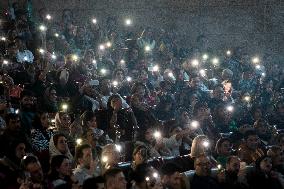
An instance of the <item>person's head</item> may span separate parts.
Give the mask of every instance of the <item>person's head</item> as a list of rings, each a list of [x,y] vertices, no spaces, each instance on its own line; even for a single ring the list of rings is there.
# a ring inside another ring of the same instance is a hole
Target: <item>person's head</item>
[[[8,150],[6,155],[10,160],[14,160],[17,161],[22,159],[26,154],[26,145],[25,143],[27,142],[20,140],[16,140],[12,141],[9,145]]]
[[[140,80],[138,81],[145,82],[148,80],[148,74],[147,70],[143,69],[139,72],[138,78]]]
[[[227,80],[226,80],[222,82],[224,91],[226,93],[230,93],[232,89],[232,85],[231,81]]]
[[[102,79],[100,82],[100,86],[99,84],[100,88],[100,92],[103,94],[109,95],[109,94],[111,91],[111,87],[110,80],[108,79]]]
[[[118,81],[119,82],[123,82],[125,75],[124,70],[122,69],[116,69],[113,73],[113,79]]]
[[[49,173],[50,177],[54,177],[50,179],[60,179],[58,178],[64,179],[64,177],[69,176],[70,176],[72,172],[71,168],[70,161],[67,156],[61,155],[57,155],[53,157],[52,158],[50,164],[50,171]]]
[[[195,77],[191,79],[190,85],[193,89],[197,89],[201,84],[201,81],[199,77]]]
[[[220,86],[216,86],[213,91],[213,97],[217,99],[223,100],[224,96],[224,91],[222,87]]]
[[[31,180],[34,183],[42,183],[42,182],[44,178],[42,168],[40,163],[36,156],[30,155],[24,157],[21,162],[21,168],[25,171],[29,173]]]
[[[277,114],[283,117],[284,115],[284,102],[283,101],[279,101],[276,105],[276,110]]]
[[[21,122],[20,118],[18,114],[11,113],[7,115],[6,116],[5,120],[7,127],[7,129],[11,131],[20,131],[21,129]]]
[[[163,185],[167,187],[169,187],[173,189],[177,189],[181,188],[181,183],[180,168],[174,163],[167,163],[163,165],[160,170],[162,181]]]
[[[261,116],[263,115],[261,107],[255,106],[253,108],[252,106],[251,112],[254,119],[255,120],[257,120],[263,117]]]
[[[135,83],[132,88],[131,91],[131,93],[139,96],[140,97],[144,97],[146,93],[146,86],[144,84],[137,82],[139,83]]]
[[[180,108],[177,113],[178,113],[176,118],[180,123],[182,125],[188,124],[190,121],[190,116],[188,110],[183,108]]]
[[[254,130],[250,130],[248,131],[244,134],[244,136],[245,142],[247,147],[252,150],[256,150],[259,146],[260,145],[260,141],[259,137],[255,131]]]
[[[121,169],[115,168],[111,168],[106,171],[104,175],[105,181],[105,188],[108,189],[126,189],[126,185],[127,183],[124,175]]]
[[[272,169],[272,162],[271,158],[265,155],[266,156],[263,156],[257,159],[255,163],[255,167],[257,171],[262,172],[266,174],[270,173]]]
[[[71,120],[71,118],[69,114],[65,112],[60,112],[56,114],[55,119],[55,124],[57,128],[59,131],[70,130]]]
[[[196,158],[194,162],[194,166],[196,175],[201,176],[209,176],[211,173],[211,164],[210,159],[209,157],[205,155],[203,155],[196,157]]]
[[[107,107],[118,110],[121,109],[122,105],[122,101],[120,96],[118,95],[113,95],[109,97],[108,104],[109,106]]]
[[[217,154],[223,156],[229,156],[231,154],[232,150],[232,145],[229,139],[230,138],[220,138],[217,142],[216,144],[216,148],[215,149]]]
[[[225,80],[231,80],[233,76],[233,72],[229,69],[224,69],[222,72],[222,79]]]
[[[272,160],[273,167],[274,166],[284,166],[284,154],[283,149],[279,146],[272,146],[267,152],[267,156],[269,156]]]
[[[255,129],[257,133],[257,134],[261,136],[262,135],[264,135],[270,132],[267,131],[269,130],[269,126],[266,120],[264,119],[259,119],[257,120],[256,120],[253,126]]]
[[[100,176],[96,177],[94,177],[86,179],[83,184],[82,189],[104,189],[104,184],[105,182],[104,177]]]
[[[41,112],[37,114],[34,119],[33,124],[34,128],[43,129],[47,129],[49,126],[49,114],[46,112]]]
[[[91,161],[93,161],[92,152],[91,146],[88,144],[84,144],[77,146],[75,152],[75,160],[77,163],[77,164],[86,168],[89,168],[90,166]]]
[[[84,129],[93,128],[97,128],[97,123],[95,113],[91,111],[87,111],[83,113],[82,118],[82,125]]]
[[[206,154],[207,155],[211,154],[210,153],[210,142],[207,136],[203,135],[200,135],[196,136],[193,140],[191,148],[191,152],[190,156],[193,158]]]
[[[150,156],[149,155],[149,151],[146,146],[142,145],[139,145],[135,147],[132,154],[133,160],[136,166],[147,161]]]
[[[21,109],[24,111],[32,111],[34,107],[34,95],[31,91],[25,90],[21,93]]]
[[[68,152],[68,147],[67,140],[64,134],[58,133],[54,135],[53,138],[53,142],[55,147],[60,153],[64,154]]]
[[[238,174],[238,173],[240,169],[240,161],[239,157],[235,156],[229,156],[226,163],[226,171],[229,171],[227,172]]]
[[[102,164],[104,164],[106,168],[111,167],[113,167],[117,165],[120,161],[120,153],[117,148],[115,144],[109,144],[105,146],[104,146],[102,150],[101,156]]]
[[[55,88],[53,87],[48,87],[45,91],[45,95],[48,100],[53,103],[55,103],[57,100],[57,93]]]
[[[198,118],[201,118],[208,115],[209,113],[210,115],[210,108],[209,110],[208,106],[206,102],[197,102],[195,106],[194,105],[193,115]]]

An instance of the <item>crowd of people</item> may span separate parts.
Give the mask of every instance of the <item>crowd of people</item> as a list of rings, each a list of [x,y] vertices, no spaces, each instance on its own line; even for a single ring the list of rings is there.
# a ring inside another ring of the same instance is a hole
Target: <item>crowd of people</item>
[[[134,23],[128,18],[122,27],[117,17],[109,17],[104,24],[97,17],[83,22],[76,22],[72,10],[66,9],[62,12],[62,18],[53,17],[45,7],[35,13],[31,0],[24,3],[10,3],[1,19],[0,30],[0,59],[1,63],[0,82],[0,187],[12,189],[16,188],[25,189],[97,188],[114,189],[177,189],[188,188],[225,189],[229,188],[254,189],[269,188],[273,189],[284,188],[284,67],[282,62],[267,54],[258,57],[248,54],[245,47],[230,49],[210,49],[210,38],[201,34],[196,40],[197,47],[188,45],[174,29],[170,31],[148,27],[135,31],[131,28]]]

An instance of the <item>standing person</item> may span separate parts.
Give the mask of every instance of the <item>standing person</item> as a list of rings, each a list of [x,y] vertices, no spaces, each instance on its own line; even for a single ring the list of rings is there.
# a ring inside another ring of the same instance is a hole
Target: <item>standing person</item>
[[[126,186],[127,182],[126,182],[124,174],[123,174],[122,170],[121,170],[117,168],[111,168],[106,171],[104,175],[105,179],[105,189],[126,189]]]

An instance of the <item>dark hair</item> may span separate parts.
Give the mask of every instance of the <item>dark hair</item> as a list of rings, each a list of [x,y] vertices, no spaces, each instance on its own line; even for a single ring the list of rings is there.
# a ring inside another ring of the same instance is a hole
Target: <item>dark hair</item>
[[[115,94],[111,96],[110,96],[107,103],[107,107],[108,109],[112,109],[111,105],[111,101],[116,98],[121,100],[121,97],[119,95]]]
[[[228,157],[226,163],[226,164],[230,164],[233,159],[236,158],[240,158],[237,156],[232,155]]]
[[[68,159],[68,157],[64,155],[57,155],[53,157],[52,158],[50,164],[49,178],[50,180],[54,180],[58,179],[59,176],[59,172],[58,174],[57,168],[59,168],[64,160],[64,159]]]
[[[57,133],[53,135],[53,140],[55,148],[56,147],[58,142],[59,137],[63,137],[68,138],[62,133]]]
[[[88,121],[90,121],[94,118],[92,117],[95,117],[95,113],[91,111],[86,111],[82,114],[81,118],[82,122],[82,127],[86,127]]]
[[[260,157],[255,161],[255,168],[258,172],[259,171],[261,170],[260,165],[262,161],[266,158],[270,158],[271,159],[269,156],[265,155],[264,155]]]
[[[145,160],[149,159],[147,158],[150,157],[150,153],[148,148],[147,147],[147,146],[141,144],[141,145],[136,146],[133,151],[132,156],[132,157],[136,155],[140,150],[145,149],[145,151],[141,154],[145,159]]]
[[[75,158],[74,158],[77,163],[78,163],[79,158],[82,158],[83,156],[83,150],[86,149],[90,148],[92,147],[88,144],[83,144],[78,146],[77,146],[75,150]]]
[[[42,115],[48,113],[46,112],[39,112],[39,114],[38,112],[34,118],[33,123],[32,121],[33,128],[38,129],[43,129],[43,127],[41,121],[41,117]]]
[[[161,176],[167,175],[168,176],[169,176],[175,173],[176,172],[180,172],[181,168],[176,164],[172,162],[170,162],[165,164],[160,168],[160,172]]]
[[[14,120],[18,118],[19,118],[21,117],[17,114],[13,113],[10,113],[6,115],[5,120],[6,124],[8,125],[11,119]]]
[[[99,177],[94,177],[86,179],[83,183],[82,189],[96,189],[98,188],[97,184],[100,183],[104,183],[105,181],[103,177],[101,176],[97,176]]]
[[[220,149],[222,144],[226,141],[230,142],[231,143],[230,139],[226,137],[222,137],[224,138],[221,138],[217,141],[215,149],[216,153],[219,154],[220,153],[219,150]]]
[[[249,130],[247,131],[246,131],[244,135],[244,139],[247,140],[249,136],[256,135],[258,136],[255,130]]]
[[[21,169],[25,171],[27,167],[30,163],[39,163],[39,161],[37,157],[33,155],[27,155],[29,156],[25,156],[21,161]]]
[[[122,170],[118,168],[111,168],[107,170],[104,174],[104,178],[105,182],[109,179],[116,176],[118,174],[122,172]]]
[[[131,90],[131,94],[134,94],[137,90],[139,86],[140,88],[140,86],[144,88],[146,93],[146,86],[141,82],[137,82],[132,86]]]

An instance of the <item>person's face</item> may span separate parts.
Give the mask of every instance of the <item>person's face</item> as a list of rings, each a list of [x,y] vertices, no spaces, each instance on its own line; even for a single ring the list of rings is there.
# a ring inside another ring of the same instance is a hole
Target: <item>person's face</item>
[[[90,130],[90,128],[87,132],[87,138],[88,144],[89,144],[93,147],[97,146],[96,145],[96,141],[95,136],[93,130]]]
[[[113,98],[111,101],[111,106],[113,109],[117,109],[117,110],[121,108],[122,106],[122,102],[120,98]]]
[[[144,96],[146,92],[144,87],[142,86],[138,86],[136,90],[136,94],[138,94],[140,96]]]
[[[224,86],[224,90],[225,92],[229,92],[231,89],[232,85],[229,81],[228,83],[225,83]]]
[[[224,141],[221,145],[220,149],[220,153],[223,155],[230,155],[231,153],[231,151],[232,147],[230,146],[232,146],[230,142],[228,141]]]
[[[67,151],[68,147],[66,138],[62,136],[61,135],[58,139],[58,141],[56,147],[58,150],[59,151],[63,154],[65,154]]]
[[[110,92],[111,86],[110,81],[108,80],[104,80],[103,79],[102,84],[101,90],[105,92]]]
[[[49,97],[52,102],[56,102],[57,96],[57,94],[55,90],[51,90],[50,93],[50,97]]]
[[[165,185],[171,187],[169,188],[177,189],[181,187],[181,177],[179,172],[175,172],[175,173],[169,176],[164,176],[168,178],[165,179],[165,183],[164,183]]]
[[[7,101],[3,99],[1,99],[0,102],[0,110],[6,110],[7,106]]]
[[[95,115],[91,120],[92,121],[88,121],[87,125],[88,123],[88,127],[97,128],[97,123]]]
[[[69,176],[70,176],[72,172],[70,164],[70,161],[68,159],[64,159],[60,166],[57,170],[59,173],[59,175],[64,176],[62,177]]]
[[[181,122],[184,123],[188,123],[190,120],[189,113],[185,111],[183,113],[182,111],[181,118]]]
[[[210,161],[208,157],[200,157],[196,159],[195,166],[195,170],[197,175],[200,176],[209,176],[211,172],[211,166]]]
[[[115,177],[114,182],[114,186],[117,186],[114,188],[119,189],[126,189],[126,185],[127,183],[124,175],[123,172],[118,173]]]
[[[61,119],[61,124],[64,128],[69,129],[69,127],[71,123],[71,119],[69,115],[68,114],[64,114],[62,115],[60,121]]]
[[[27,165],[27,168],[26,168],[28,172],[29,172],[31,176],[31,180],[36,183],[41,183],[43,180],[44,179],[43,174],[42,168],[40,163],[38,162],[34,162],[36,163],[31,163]]]
[[[21,129],[21,125],[20,118],[18,117],[14,119],[10,119],[9,122],[9,128],[14,131],[19,131]]]
[[[271,171],[272,167],[272,162],[270,158],[267,157],[261,161],[260,164],[260,168],[263,172],[268,173]]]
[[[257,109],[254,113],[254,115],[253,115],[255,120],[260,119],[262,117],[262,113],[261,110]]]
[[[124,75],[122,71],[117,71],[115,78],[119,81],[123,81]]]
[[[213,97],[219,99],[223,99],[224,97],[224,90],[220,87],[216,88],[213,92]]]
[[[133,159],[136,165],[138,165],[144,162],[145,161],[145,157],[141,154],[143,153],[146,153],[146,148],[141,148],[133,157]],[[143,151],[145,152],[142,152]]]
[[[79,162],[80,160],[80,164],[87,168],[91,167],[90,166],[90,164],[93,159],[92,155],[92,151],[91,148],[87,148],[83,150],[83,156],[84,157],[80,158]]]
[[[47,113],[43,113],[45,114],[41,114],[40,119],[41,123],[44,128],[48,128],[49,126],[49,114]]]
[[[153,142],[154,140],[153,134],[153,130],[151,129],[147,129],[145,133],[145,140],[149,142]]]
[[[226,170],[229,172],[235,173],[237,174],[239,172],[240,168],[240,159],[236,157],[234,158],[232,158],[229,164],[226,165]]]
[[[255,128],[258,133],[258,134],[262,135],[267,133],[268,127],[267,123],[264,121],[259,121]]]
[[[248,148],[253,149],[251,150],[255,150],[257,149],[260,142],[260,140],[258,136],[256,135],[252,135],[248,137],[246,141]]]
[[[26,153],[25,148],[26,150],[26,147],[24,143],[19,143],[16,148],[15,150],[16,156],[18,159],[22,159],[25,155]]]
[[[24,96],[22,99],[22,105],[25,107],[30,108],[34,105],[34,101],[32,96]]]

